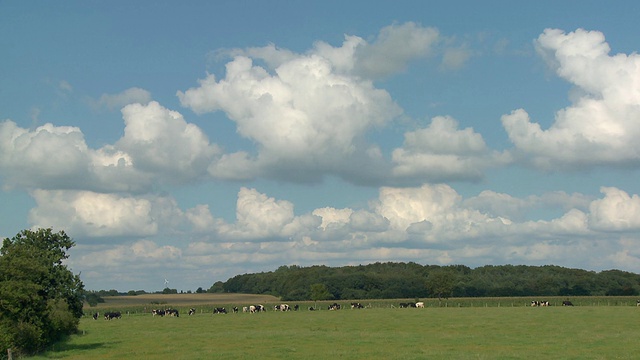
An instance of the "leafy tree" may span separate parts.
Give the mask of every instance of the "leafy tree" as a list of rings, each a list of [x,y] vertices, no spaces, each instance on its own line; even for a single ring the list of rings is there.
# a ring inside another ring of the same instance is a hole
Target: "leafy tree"
[[[224,292],[224,283],[220,281],[218,281],[214,283],[206,292],[211,293],[220,293]],[[199,288],[197,289],[201,291],[200,292],[204,292],[202,288]]]
[[[85,300],[89,305],[91,307],[95,307],[99,303],[104,303],[104,299],[97,293],[93,292],[87,292],[85,296]]]
[[[450,297],[453,291],[456,279],[456,274],[450,270],[438,269],[430,272],[427,278],[427,287],[432,294],[437,295],[440,300],[443,297],[447,298]]]
[[[310,286],[310,294],[311,298],[315,303],[319,300],[326,300],[331,299],[334,297],[333,296],[329,291],[326,285],[322,283],[317,283]],[[317,308],[317,303],[313,306]]]
[[[4,239],[0,254],[0,351],[5,352],[10,348],[17,353],[28,353],[33,352],[77,330],[82,311],[84,291],[82,283],[78,275],[74,275],[62,262],[68,258],[67,251],[76,244],[63,232],[53,233],[52,229],[40,229],[35,231],[24,230],[11,239]]]

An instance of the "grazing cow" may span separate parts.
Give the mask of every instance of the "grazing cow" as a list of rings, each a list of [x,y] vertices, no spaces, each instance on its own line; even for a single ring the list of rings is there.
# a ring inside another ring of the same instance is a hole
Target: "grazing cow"
[[[195,308],[190,308],[188,313],[189,317],[190,315],[194,315],[196,311]]]
[[[338,310],[342,307],[339,305],[340,304],[334,303],[329,306],[329,310]]]
[[[107,312],[106,314],[105,312],[104,319],[106,320],[119,319],[122,317],[120,312]]]
[[[311,311],[315,311],[315,308],[313,307],[309,307],[308,310]]]
[[[234,306],[232,309],[233,313],[238,313],[239,310],[237,306]]]
[[[170,308],[165,310],[165,315],[179,317],[179,311],[176,309],[172,309]]]
[[[249,307],[245,306],[243,308],[243,312],[249,312]]]
[[[153,311],[152,309],[152,315],[155,316],[157,315],[162,317],[166,314],[165,310],[158,309],[154,309]]]
[[[92,316],[94,320],[97,320],[98,316],[99,318],[99,313],[97,312],[92,315]]]
[[[295,305],[294,306],[294,311],[298,311],[299,309],[299,305],[297,304]],[[640,301],[639,299],[639,303],[640,305]]]
[[[254,313],[264,311],[266,311],[265,307],[262,305],[252,305],[250,306],[249,307],[249,311],[250,313]]]
[[[415,305],[416,308],[424,308],[424,302],[417,302]]]
[[[275,311],[289,311],[291,310],[288,304],[281,304],[279,305],[275,305],[274,308]]]
[[[541,300],[540,305],[544,307],[545,306],[549,306],[549,302],[547,301],[542,301]]]
[[[360,309],[365,307],[363,306],[358,302],[352,302],[351,305],[351,309]]]
[[[410,303],[400,303],[399,306],[401,308],[406,308],[410,307]]]
[[[637,300],[636,306],[640,306],[640,300]]]
[[[225,308],[223,307],[216,307],[218,308],[214,308],[213,313],[214,314],[227,314],[227,312]]]
[[[571,301],[566,300],[568,301],[563,301],[562,304],[564,306],[574,306]]]

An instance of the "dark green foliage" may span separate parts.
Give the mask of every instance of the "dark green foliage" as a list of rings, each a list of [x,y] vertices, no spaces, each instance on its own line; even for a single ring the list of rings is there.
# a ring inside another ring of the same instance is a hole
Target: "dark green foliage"
[[[224,282],[218,281],[214,283],[206,292],[211,293],[220,293],[224,292],[223,283]],[[202,288],[198,288],[198,291],[195,292],[200,293],[204,292]]]
[[[359,299],[405,298],[490,297],[521,296],[573,296],[636,295],[640,294],[640,275],[618,270],[596,272],[549,265],[545,266],[521,266],[507,265],[497,266],[489,265],[472,269],[463,265],[440,266],[434,265],[422,265],[415,263],[388,263],[340,267],[314,266],[307,267],[293,266],[280,266],[277,271],[238,275],[224,282],[217,282],[214,286],[228,293],[242,293],[267,294],[278,296],[287,301],[298,301],[314,299],[310,289],[313,284],[324,284],[334,300]]]
[[[328,300],[333,299],[333,295],[329,292],[326,285],[324,284],[319,283],[317,284],[313,284],[310,288],[310,292],[311,300],[315,301],[322,300]]]
[[[89,306],[93,307],[97,306],[100,303],[104,303],[104,299],[96,292],[87,292],[85,295],[85,300],[89,305]]]
[[[77,330],[79,320],[83,313],[83,285],[78,276],[73,274],[62,262],[68,258],[67,252],[75,243],[63,232],[53,233],[51,229],[40,229],[35,231],[24,230],[11,239],[4,239],[0,254],[0,335],[0,351],[4,353],[11,347],[15,353],[33,352]]]

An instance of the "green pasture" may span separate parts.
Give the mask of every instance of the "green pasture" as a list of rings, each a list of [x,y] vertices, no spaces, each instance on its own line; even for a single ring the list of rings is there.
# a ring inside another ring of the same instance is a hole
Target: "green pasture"
[[[486,301],[486,306],[480,301],[473,306],[464,306],[453,299],[446,302],[428,301],[426,308],[396,308],[397,301],[361,302],[371,308],[307,311],[308,303],[301,304],[301,311],[277,312],[270,310],[264,313],[212,314],[209,307],[201,307],[196,315],[188,316],[183,309],[180,317],[152,317],[149,313],[125,310],[122,319],[106,321],[101,318],[95,321],[89,317],[81,319],[80,333],[31,359],[288,359],[594,359],[640,359],[640,310],[631,299],[622,299],[618,306],[598,306],[594,303],[570,307],[555,306],[545,307],[525,306],[531,299],[493,299],[501,303]],[[338,302],[344,306],[350,302]]]

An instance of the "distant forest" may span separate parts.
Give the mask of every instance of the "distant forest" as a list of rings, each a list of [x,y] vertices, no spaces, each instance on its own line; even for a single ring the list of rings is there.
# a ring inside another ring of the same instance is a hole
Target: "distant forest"
[[[366,299],[476,297],[535,296],[631,296],[640,294],[640,274],[616,270],[596,272],[550,265],[542,266],[507,265],[472,268],[462,265],[441,266],[412,263],[379,262],[367,265],[337,267],[317,266],[304,267],[296,266],[282,266],[275,271],[238,275],[223,282],[215,282],[207,292],[245,293],[274,295],[288,301]]]

